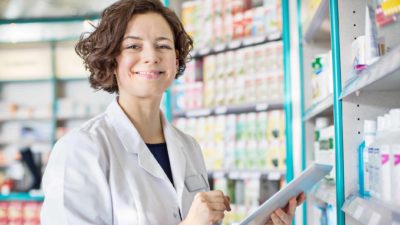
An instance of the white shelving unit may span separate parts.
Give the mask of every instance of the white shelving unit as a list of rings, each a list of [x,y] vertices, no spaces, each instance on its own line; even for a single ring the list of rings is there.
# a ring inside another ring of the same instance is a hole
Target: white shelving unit
[[[318,5],[310,12],[305,12],[308,16],[305,20],[302,27],[303,27],[303,31],[304,33],[303,37],[305,41],[309,42],[318,37],[329,35],[329,0],[320,0]],[[314,1],[315,3],[319,1]]]
[[[222,106],[210,108],[195,109],[191,110],[187,110],[180,112],[174,112],[173,115],[175,118],[184,117],[190,118],[193,117],[200,117],[216,115],[232,114],[233,113],[235,114],[251,112],[257,112],[278,109],[283,109],[283,100],[273,100],[256,103],[251,103],[236,105]]]
[[[258,179],[262,176],[267,176],[268,180],[273,180],[271,181],[279,180],[283,178],[284,178],[286,172],[283,170],[244,170],[246,169],[241,170],[235,169],[231,169],[233,170],[223,170],[209,171],[209,175],[213,177],[227,177],[230,179],[243,179],[241,180],[250,179]]]
[[[316,198],[320,201],[324,203],[332,205],[336,205],[336,188],[334,183],[326,182],[322,182],[315,186],[311,192],[311,195]]]
[[[363,92],[374,91],[395,91],[399,90],[400,84],[400,80],[398,77],[400,69],[400,46],[397,46],[388,53],[382,57],[375,63],[371,66],[363,71],[348,82],[345,85],[343,89],[341,98],[344,100],[348,98],[361,95]]]
[[[303,99],[304,109],[302,119],[304,129],[303,138],[303,151],[306,167],[316,160],[316,120],[320,117],[325,117],[331,122],[327,125],[333,125],[333,97],[332,93],[319,97],[318,100],[313,100],[313,87],[315,92],[315,80],[312,80],[313,72],[312,63],[317,56],[328,53],[331,48],[329,8],[329,0],[322,0],[320,1],[301,1],[300,9],[301,13],[300,16],[302,24],[301,27],[302,32],[301,37],[302,55],[299,57],[302,58],[303,68]],[[315,208],[328,207],[336,207],[336,189],[334,181],[323,180],[313,188],[307,201],[306,208],[306,214],[303,214],[303,224],[318,224],[320,220],[313,212],[320,211]]]
[[[346,225],[370,224],[400,224],[398,206],[393,206],[376,199],[364,199],[357,196],[358,188],[358,172],[357,149],[363,138],[363,120],[376,120],[377,117],[385,114],[391,109],[400,107],[400,25],[398,22],[387,26],[378,28],[377,32],[378,38],[384,38],[386,46],[390,49],[388,53],[382,57],[376,62],[360,73],[356,75],[352,72],[352,57],[351,49],[352,42],[357,37],[365,34],[366,14],[366,7],[371,6],[374,12],[376,8],[375,1],[339,1],[338,6],[340,53],[340,64],[341,84],[342,88],[340,100],[342,104],[342,115],[343,123],[337,125],[338,128],[342,127],[341,133],[343,141],[343,146],[341,146],[343,153],[343,170],[344,188],[343,192],[346,199],[342,209],[345,213],[345,221]]]
[[[366,225],[377,224],[400,224],[400,210],[398,206],[375,199],[367,199],[361,198],[355,195],[351,195],[346,198],[346,201],[342,208],[348,217],[348,222],[351,218],[351,224],[362,224]]]
[[[319,115],[330,114],[331,114],[333,105],[333,96],[331,95],[329,95],[322,100],[314,104],[305,111],[303,118],[304,121],[308,121],[314,118]]]

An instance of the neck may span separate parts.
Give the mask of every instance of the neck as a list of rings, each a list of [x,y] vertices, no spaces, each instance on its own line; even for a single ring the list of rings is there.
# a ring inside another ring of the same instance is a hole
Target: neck
[[[121,107],[130,120],[138,131],[145,143],[152,144],[161,143],[165,142],[163,131],[161,115],[160,106],[161,99],[153,99],[133,98],[130,96],[127,98],[123,96],[118,96],[118,102]]]

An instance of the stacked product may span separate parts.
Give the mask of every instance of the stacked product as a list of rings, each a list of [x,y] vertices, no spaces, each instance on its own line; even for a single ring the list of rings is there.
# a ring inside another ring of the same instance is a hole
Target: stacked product
[[[204,61],[198,60],[193,61],[187,64],[187,68],[183,77],[177,80],[172,90],[173,95],[172,104],[172,108],[177,111],[207,107],[212,107],[224,105],[233,105],[275,100],[280,100],[283,95],[282,42],[274,42],[270,43],[241,49],[204,57]]]
[[[202,148],[208,170],[231,169],[279,169],[283,170],[285,167],[285,133],[284,129],[285,123],[284,112],[279,109],[274,111],[266,112],[223,115],[189,119],[181,118],[176,120],[175,123],[180,129],[184,130],[195,138],[200,144]]]
[[[325,117],[317,117],[315,124],[315,133],[314,154],[315,162],[317,163],[331,165],[335,167],[336,163],[335,162],[334,139],[334,125],[329,125],[330,123],[329,119]],[[335,179],[335,169],[333,168],[329,175],[325,178],[330,179]]]
[[[359,163],[360,176],[364,179],[360,179],[362,183],[358,185],[363,188],[360,192],[365,197],[372,196],[383,201],[393,203],[391,204],[399,205],[400,199],[399,188],[400,190],[400,143],[398,138],[400,134],[400,109],[392,109],[386,115],[377,117],[377,128],[376,137],[370,142],[364,141],[365,148],[360,148],[359,157],[362,160]],[[367,135],[373,135],[372,131]],[[370,123],[367,120],[366,123]]]
[[[265,35],[276,34],[280,34],[282,25],[281,18],[281,4],[280,0],[267,0],[261,1],[239,0],[204,0],[200,1],[188,1],[183,3],[182,8],[182,18],[186,31],[193,37],[195,44],[195,48],[199,49],[212,46],[221,43],[225,43],[232,40]]]
[[[283,60],[282,51],[282,42],[275,42],[257,46],[245,48],[234,51],[230,51],[205,57],[203,70],[204,74],[204,106],[207,107],[258,102],[262,101],[275,100],[283,97],[283,75],[282,64]]]
[[[104,101],[104,102],[99,101],[95,102],[91,101],[82,101],[81,99],[73,98],[60,98],[57,103],[57,118],[61,119],[64,118],[77,118],[82,117],[86,118],[94,116],[99,114],[105,110],[109,103],[109,102]]]
[[[332,66],[332,61],[331,52],[330,52],[316,56],[312,62],[312,70],[313,72],[311,76],[312,98],[312,103],[317,103],[333,93],[333,80],[332,69],[331,64]]]
[[[0,203],[0,225],[40,225],[40,211],[42,203],[40,202],[35,202],[13,201],[4,201]]]
[[[175,110],[179,111],[191,109],[195,109],[203,107],[203,81],[202,83],[203,75],[203,65],[202,60],[193,60],[186,64],[186,68],[183,76],[175,81],[174,85],[172,88],[172,96],[173,96],[171,108]]]
[[[281,180],[270,180],[265,176],[260,176],[260,174],[254,173],[248,173],[245,177],[237,178],[230,176],[215,175],[212,182],[213,184],[213,189],[220,190],[229,195],[231,199],[231,205],[232,211],[226,213],[223,222],[224,225],[234,224],[242,220],[259,206],[259,204],[263,202],[277,192],[281,186]]]
[[[24,119],[50,119],[52,113],[51,109],[51,105],[50,103],[42,104],[29,104],[18,102],[4,101],[0,101],[0,120]]]

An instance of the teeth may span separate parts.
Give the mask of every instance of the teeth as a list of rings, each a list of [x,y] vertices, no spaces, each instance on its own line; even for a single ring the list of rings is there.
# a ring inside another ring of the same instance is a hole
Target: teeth
[[[163,72],[136,72],[136,74],[143,75],[158,75],[162,73]]]

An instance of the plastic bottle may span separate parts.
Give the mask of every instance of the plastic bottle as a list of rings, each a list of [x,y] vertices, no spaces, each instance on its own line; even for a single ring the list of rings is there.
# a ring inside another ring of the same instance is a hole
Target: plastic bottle
[[[359,193],[361,197],[369,197],[370,195],[370,186],[369,177],[370,179],[369,170],[369,163],[370,163],[369,159],[368,148],[372,143],[375,139],[376,133],[376,121],[370,120],[365,120],[364,123],[364,139],[359,146],[358,151],[358,159],[359,165],[358,163],[359,173]]]
[[[393,126],[392,129],[391,136],[392,142],[391,149],[392,153],[391,180],[391,201],[395,204],[399,206],[400,206],[400,151],[400,141],[398,138],[400,135],[400,109],[392,109],[390,112],[391,117]]]
[[[380,148],[381,143],[376,144],[376,141],[375,144],[372,146],[368,148],[369,166],[368,165],[369,170],[369,174],[370,180],[369,178],[370,186],[370,195],[376,198],[380,198],[380,168],[381,164],[380,155]],[[384,122],[384,118],[383,116],[379,116],[377,120],[377,137],[382,137],[385,130],[384,127],[385,123]]]
[[[315,129],[314,136],[315,134],[314,141],[314,157],[316,161],[317,162],[321,163],[320,160],[320,150],[321,152],[320,145],[320,140],[321,136],[320,134],[322,129],[328,127],[329,125],[329,118],[325,117],[317,117],[315,121]]]
[[[384,135],[385,135],[384,139],[385,139],[380,151],[380,161],[381,161],[379,174],[380,180],[380,195],[379,195],[383,201],[390,201],[391,199],[391,164],[392,159],[391,148],[392,141],[390,138],[392,130],[393,125],[392,120],[393,122],[391,115],[387,113],[384,117]]]

